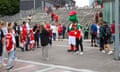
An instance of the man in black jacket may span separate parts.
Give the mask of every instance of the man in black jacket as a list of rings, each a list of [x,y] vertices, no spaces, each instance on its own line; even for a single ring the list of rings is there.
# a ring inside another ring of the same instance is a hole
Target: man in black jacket
[[[40,36],[42,49],[42,55],[43,59],[48,60],[48,49],[49,37],[49,32],[45,29],[43,25],[40,25]]]

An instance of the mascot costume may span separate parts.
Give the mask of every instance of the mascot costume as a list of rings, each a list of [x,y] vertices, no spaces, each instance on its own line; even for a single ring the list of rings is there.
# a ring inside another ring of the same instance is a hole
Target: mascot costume
[[[75,48],[76,42],[75,37],[76,39],[74,31],[74,26],[76,26],[76,24],[78,21],[77,12],[73,10],[73,12],[72,10],[69,14],[68,20],[72,22],[69,26],[68,29],[68,33],[69,37],[68,35],[69,39],[70,49],[68,49],[68,53],[69,52],[75,51],[76,46]]]
[[[68,36],[70,48],[69,47],[68,52],[74,52],[76,49],[76,38],[75,34],[74,27],[77,27],[77,29],[81,30],[82,27],[81,24],[78,23],[78,21],[77,12],[73,10],[69,12],[69,15],[68,20],[72,22],[73,23],[69,24],[68,29],[68,35],[70,36]]]

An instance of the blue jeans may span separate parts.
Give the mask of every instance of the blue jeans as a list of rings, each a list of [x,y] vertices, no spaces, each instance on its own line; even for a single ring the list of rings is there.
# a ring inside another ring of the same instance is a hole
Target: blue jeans
[[[14,50],[8,53],[8,63],[7,67],[9,67],[13,66],[13,60],[14,54]]]
[[[114,43],[115,41],[115,34],[112,34],[112,39]]]
[[[14,54],[13,59],[16,59],[17,58],[16,54],[16,50],[14,50]]]
[[[53,40],[56,40],[56,33],[53,33]]]

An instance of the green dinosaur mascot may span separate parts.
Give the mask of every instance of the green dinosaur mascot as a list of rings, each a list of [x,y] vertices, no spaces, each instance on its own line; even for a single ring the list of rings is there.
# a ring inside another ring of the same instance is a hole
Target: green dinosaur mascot
[[[68,20],[72,22],[73,23],[69,24],[68,28],[68,32],[69,38],[70,49],[68,49],[68,52],[71,52],[76,50],[76,39],[74,27],[77,27],[77,29],[81,30],[82,27],[81,24],[78,23],[78,21],[77,12],[74,10],[73,10],[69,12],[69,15]]]

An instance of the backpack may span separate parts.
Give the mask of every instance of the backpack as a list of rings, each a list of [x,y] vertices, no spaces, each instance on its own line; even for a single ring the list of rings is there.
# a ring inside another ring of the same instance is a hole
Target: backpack
[[[109,26],[105,26],[103,30],[103,36],[108,37],[110,37],[112,33],[111,34],[111,30]]]

